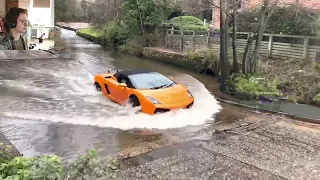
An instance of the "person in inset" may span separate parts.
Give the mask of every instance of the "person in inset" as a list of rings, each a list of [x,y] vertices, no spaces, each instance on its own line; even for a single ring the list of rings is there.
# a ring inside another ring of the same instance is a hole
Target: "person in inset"
[[[29,23],[28,18],[28,11],[25,9],[14,7],[8,10],[4,19],[4,24],[5,32],[1,32],[0,35],[0,50],[29,50],[27,41],[23,36],[26,31],[27,28]]]

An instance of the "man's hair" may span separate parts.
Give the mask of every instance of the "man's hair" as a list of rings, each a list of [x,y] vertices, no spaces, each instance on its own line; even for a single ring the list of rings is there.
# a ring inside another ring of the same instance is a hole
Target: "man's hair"
[[[4,27],[5,27],[7,31],[8,30],[11,28],[15,28],[17,24],[17,18],[18,18],[20,14],[24,14],[28,15],[28,10],[26,9],[15,7],[11,7],[13,8],[8,9],[7,14],[6,12]]]

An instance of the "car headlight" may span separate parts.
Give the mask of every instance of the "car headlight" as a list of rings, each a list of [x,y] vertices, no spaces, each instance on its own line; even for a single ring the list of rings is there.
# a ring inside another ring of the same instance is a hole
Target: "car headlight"
[[[147,98],[154,104],[160,104],[160,102],[154,98],[149,96],[146,96],[146,98]]]
[[[193,97],[193,96],[189,90],[187,90],[188,94],[189,94],[189,98]]]

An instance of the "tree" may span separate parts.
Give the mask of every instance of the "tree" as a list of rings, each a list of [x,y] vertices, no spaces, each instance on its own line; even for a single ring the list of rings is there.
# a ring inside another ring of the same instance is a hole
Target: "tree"
[[[228,22],[226,14],[227,5],[226,0],[220,0],[220,61],[221,81],[221,91],[224,92],[227,90],[227,84],[229,80],[230,74],[229,76],[229,71],[228,52],[227,48],[228,46],[228,36],[229,32],[228,31]]]
[[[238,73],[239,71],[238,55],[236,41],[237,33],[236,35],[237,29],[237,25],[236,27],[237,19],[237,10],[239,6],[239,3],[242,3],[238,0],[233,0],[232,7],[232,29],[233,31],[232,36],[232,40],[233,58],[233,72]]]
[[[67,0],[69,1],[63,0],[56,0],[55,3],[55,21],[58,22],[73,22],[82,21],[86,20],[86,15],[80,5],[80,2],[76,0]]]
[[[266,33],[283,34],[302,35],[309,36],[313,36],[317,35],[317,30],[320,29],[318,24],[320,17],[320,13],[310,8],[297,4],[289,4],[291,5],[279,6],[275,7],[275,9],[267,25],[266,29]],[[260,9],[256,8],[249,8],[251,9],[246,9],[239,13],[237,25],[239,32],[251,32],[255,30],[258,26],[258,22],[255,18],[259,17]]]
[[[121,12],[121,6],[123,2],[123,0],[96,0],[92,1],[88,0],[81,0],[81,6],[83,10],[86,14],[88,19],[92,25],[97,26],[103,25],[107,22],[112,21],[118,21],[120,20]]]
[[[147,46],[149,44],[149,35],[155,32],[156,29],[161,25],[163,20],[167,18],[172,11],[173,8],[171,0],[125,0],[121,7],[123,14],[123,21],[125,25],[130,31],[133,35],[141,35],[145,38]]]
[[[246,46],[243,58],[243,66],[242,72],[245,73],[253,74],[257,72],[257,68],[259,64],[260,56],[259,57],[260,53],[259,54],[261,43],[262,37],[270,18],[272,15],[276,6],[275,4],[278,4],[279,0],[276,0],[274,4],[270,7],[269,6],[269,0],[264,0],[263,4],[261,6],[259,21],[258,27],[255,34],[251,33],[249,33],[249,37]],[[251,52],[252,43],[255,36],[256,43],[255,41],[254,51],[251,54]]]

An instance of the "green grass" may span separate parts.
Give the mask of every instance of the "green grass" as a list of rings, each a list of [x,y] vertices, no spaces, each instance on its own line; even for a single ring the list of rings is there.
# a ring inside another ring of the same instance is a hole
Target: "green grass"
[[[91,35],[98,38],[104,36],[104,34],[103,30],[99,30],[94,28],[85,28],[77,30],[81,33]]]

